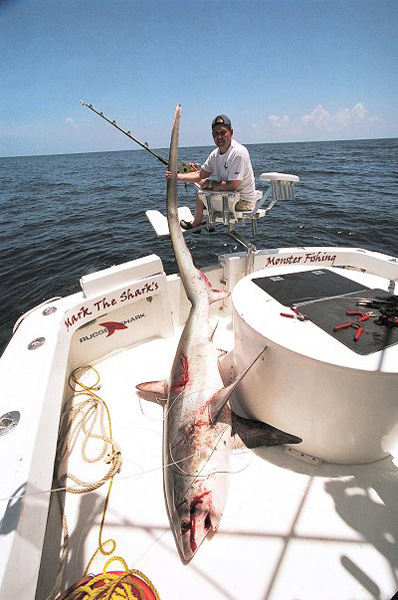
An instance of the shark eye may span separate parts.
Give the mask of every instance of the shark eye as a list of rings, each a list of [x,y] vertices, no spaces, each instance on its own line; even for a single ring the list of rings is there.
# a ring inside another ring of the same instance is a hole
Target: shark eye
[[[185,533],[191,529],[191,524],[189,520],[183,520],[181,523],[181,532],[182,534]]]

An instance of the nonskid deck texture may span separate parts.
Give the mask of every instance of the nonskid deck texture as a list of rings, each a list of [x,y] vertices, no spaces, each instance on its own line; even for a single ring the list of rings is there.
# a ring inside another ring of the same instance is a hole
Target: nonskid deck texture
[[[118,543],[114,555],[123,557],[129,567],[138,569],[151,579],[162,600],[198,599],[227,600],[319,600],[379,598],[389,600],[398,589],[398,470],[390,457],[376,463],[361,465],[308,464],[295,459],[282,447],[243,452],[233,457],[228,499],[219,530],[212,539],[205,541],[190,564],[184,566],[179,558],[166,514],[162,477],[162,407],[138,398],[134,386],[142,381],[167,377],[175,351],[177,338],[153,340],[109,357],[95,365],[101,377],[100,395],[106,402],[111,412],[114,437],[122,448],[123,466],[113,485],[102,540],[112,538]],[[67,494],[66,507],[70,538],[70,552],[62,589],[80,579],[89,560],[98,545],[98,530],[106,491],[105,487],[84,495]],[[49,571],[57,566],[55,547],[48,532],[44,559]],[[77,460],[69,465],[69,471],[89,476],[88,468]],[[216,345],[229,348],[231,339],[223,340],[225,332],[220,326],[216,333]],[[94,573],[100,573],[108,557],[100,556],[89,570]],[[38,590],[37,600],[42,600],[51,581],[48,577],[46,584]],[[56,537],[56,518],[52,516],[53,533]],[[111,567],[117,569],[121,566],[116,563]]]

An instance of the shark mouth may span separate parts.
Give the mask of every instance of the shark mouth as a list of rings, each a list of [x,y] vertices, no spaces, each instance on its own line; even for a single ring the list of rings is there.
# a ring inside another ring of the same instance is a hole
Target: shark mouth
[[[204,538],[209,530],[212,529],[211,512],[212,507],[211,496],[211,491],[207,491],[195,497],[190,501],[190,515],[189,520],[183,520],[181,523],[181,534],[185,534],[189,532],[189,541],[192,552],[196,552],[198,545],[196,535],[198,527],[202,533],[200,543]]]

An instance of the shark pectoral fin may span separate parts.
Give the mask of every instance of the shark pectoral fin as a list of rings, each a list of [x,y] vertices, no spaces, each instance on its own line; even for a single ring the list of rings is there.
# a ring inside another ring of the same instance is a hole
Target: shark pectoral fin
[[[167,390],[168,380],[164,379],[164,380],[145,382],[136,385],[137,389],[142,392],[149,392],[157,394],[160,398],[167,398]]]
[[[266,346],[257,357],[239,374],[231,384],[219,390],[213,397],[210,404],[209,409],[210,418],[213,425],[217,422],[220,413],[231,395],[239,384],[243,378],[258,359],[262,356],[266,349]]]
[[[271,446],[289,444],[297,444],[304,441],[300,438],[282,431],[270,425],[263,422],[244,418],[239,416],[232,412],[232,426],[233,434],[239,437],[247,448],[255,448],[263,446]]]

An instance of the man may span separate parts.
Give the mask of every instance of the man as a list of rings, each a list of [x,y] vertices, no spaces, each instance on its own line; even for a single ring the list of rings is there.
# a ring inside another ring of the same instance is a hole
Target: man
[[[202,189],[208,189],[218,191],[235,191],[240,192],[240,199],[236,206],[236,210],[250,210],[254,208],[254,198],[255,184],[254,175],[249,154],[245,147],[232,139],[233,131],[230,119],[225,115],[217,115],[212,122],[212,134],[216,147],[209,156],[199,171],[194,171],[187,173],[178,173],[177,180],[191,183],[198,183]],[[202,222],[204,206],[201,200],[197,198],[194,218],[193,222],[181,221],[180,226],[186,230],[199,226]],[[171,179],[171,171],[166,171],[166,179]],[[208,179],[213,175],[215,179]]]

